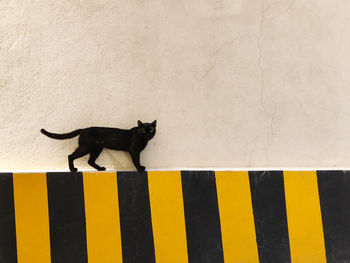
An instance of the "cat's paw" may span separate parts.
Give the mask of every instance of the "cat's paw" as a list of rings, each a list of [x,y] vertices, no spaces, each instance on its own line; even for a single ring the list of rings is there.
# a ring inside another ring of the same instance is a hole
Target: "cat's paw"
[[[145,167],[144,166],[140,166],[140,169],[139,167],[138,172],[142,173],[143,172],[145,171]]]
[[[73,173],[75,173],[79,170],[77,168],[73,168],[69,170]]]
[[[98,171],[105,171],[107,169],[105,167],[102,167],[98,168]]]

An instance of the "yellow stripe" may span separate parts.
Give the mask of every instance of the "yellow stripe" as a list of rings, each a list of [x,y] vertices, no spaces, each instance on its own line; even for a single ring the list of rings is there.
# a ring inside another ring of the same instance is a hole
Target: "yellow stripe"
[[[220,218],[224,256],[225,262],[234,262],[257,263],[259,262],[258,254],[255,231],[254,219],[252,207],[248,172],[225,172],[215,171]]]
[[[181,174],[178,170],[173,172],[148,172],[150,202],[151,208],[151,214],[153,229],[156,262],[177,263],[183,263],[188,262],[186,236],[184,212],[181,179]]]
[[[14,193],[15,213],[17,244],[18,263],[46,263],[51,262],[50,249],[49,219],[48,210],[46,174],[13,174]]]
[[[285,192],[289,238],[292,263],[326,263],[326,259],[324,241],[322,222],[320,207],[316,172],[295,172],[285,171],[284,176]]]
[[[120,229],[119,216],[119,208],[116,173],[110,173],[105,172],[101,173],[84,173],[83,176],[84,187],[85,209],[86,218],[87,250],[89,263],[112,262],[122,262],[122,253]]]

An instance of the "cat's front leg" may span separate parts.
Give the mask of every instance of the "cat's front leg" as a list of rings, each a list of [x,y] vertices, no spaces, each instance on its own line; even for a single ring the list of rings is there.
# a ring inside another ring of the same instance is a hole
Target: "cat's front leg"
[[[140,152],[135,151],[131,151],[130,154],[134,165],[137,170],[141,173],[145,171],[145,167],[140,164]]]
[[[143,172],[145,171],[145,166],[143,166],[141,165],[138,170],[138,172],[142,173]]]

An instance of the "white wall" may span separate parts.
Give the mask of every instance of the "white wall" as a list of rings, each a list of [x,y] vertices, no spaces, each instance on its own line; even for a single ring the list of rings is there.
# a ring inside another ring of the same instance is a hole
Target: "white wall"
[[[350,167],[350,129],[350,1],[342,0],[194,0],[34,0],[30,1],[8,0],[0,3],[0,170],[67,170],[67,157],[76,147],[76,139],[61,141],[52,140],[38,133],[42,127],[54,132],[67,132],[77,128],[92,126],[111,126],[129,128],[135,125],[137,120],[148,121],[158,120],[158,133],[142,154],[143,163],[150,169],[194,168],[285,167]],[[97,162],[111,169],[132,169],[131,159],[125,154],[105,150]],[[76,162],[77,168],[90,169],[85,158]]]

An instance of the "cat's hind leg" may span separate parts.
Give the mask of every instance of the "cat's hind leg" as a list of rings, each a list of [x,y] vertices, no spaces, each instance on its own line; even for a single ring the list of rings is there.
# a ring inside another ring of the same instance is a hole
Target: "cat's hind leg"
[[[74,167],[74,160],[84,156],[89,153],[89,150],[87,148],[83,147],[78,147],[73,153],[68,156],[68,160],[69,166],[70,171],[74,173],[75,172],[77,172],[77,168]]]
[[[95,163],[96,160],[100,154],[102,152],[103,148],[100,148],[90,152],[90,157],[88,161],[88,164],[99,171],[103,171],[107,169],[105,168],[100,166]]]

